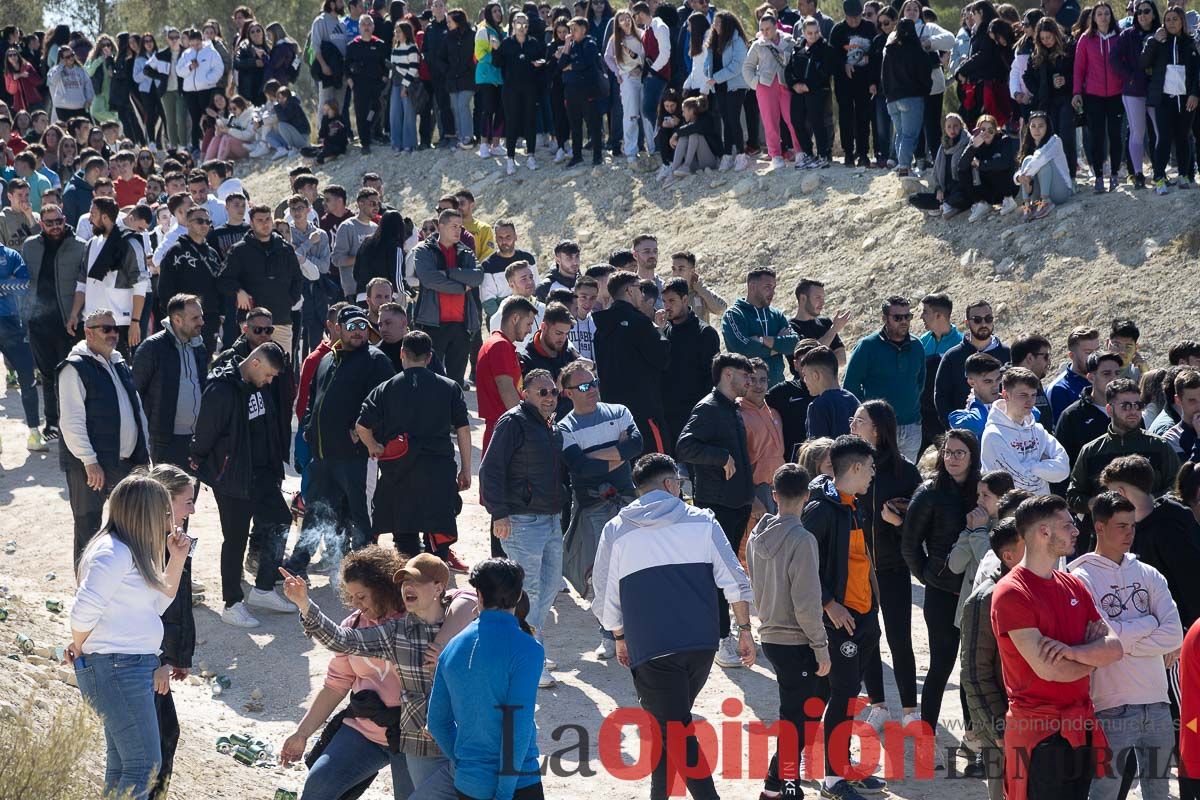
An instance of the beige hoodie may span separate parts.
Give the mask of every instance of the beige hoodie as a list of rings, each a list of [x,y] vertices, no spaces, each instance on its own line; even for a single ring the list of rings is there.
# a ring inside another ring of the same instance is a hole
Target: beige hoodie
[[[803,525],[799,516],[767,514],[758,522],[747,544],[746,557],[758,616],[760,620],[759,637],[765,643],[784,645],[809,645],[818,655],[828,647],[821,603],[818,548],[815,538]]]

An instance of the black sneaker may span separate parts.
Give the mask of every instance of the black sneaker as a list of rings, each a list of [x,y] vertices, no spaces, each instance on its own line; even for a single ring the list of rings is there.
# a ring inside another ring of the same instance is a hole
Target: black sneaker
[[[865,800],[856,788],[847,780],[840,780],[830,788],[822,785],[820,796],[829,800]]]
[[[858,167],[870,168],[871,164],[870,159],[866,157],[863,157],[858,160]]]
[[[862,795],[878,795],[887,793],[887,783],[883,780],[874,776],[868,776],[860,780],[849,781],[850,785]]]
[[[1134,177],[1134,189],[1144,190],[1146,187],[1146,182],[1145,177],[1143,173],[1137,173]]]
[[[786,780],[783,781],[779,797],[797,800],[805,795],[798,780]]]
[[[44,439],[47,443],[57,441],[61,438],[61,434],[59,428],[55,426],[48,425],[43,428],[42,433]]]
[[[846,156],[844,159],[844,166],[852,168],[855,164],[854,160],[852,156]]]
[[[583,161],[582,157],[572,157],[566,165],[567,169],[573,168],[582,165]]]

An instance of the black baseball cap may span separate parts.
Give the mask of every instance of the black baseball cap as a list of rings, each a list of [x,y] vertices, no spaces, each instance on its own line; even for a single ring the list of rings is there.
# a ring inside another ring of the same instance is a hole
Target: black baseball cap
[[[349,305],[341,310],[338,315],[337,322],[340,327],[354,320],[359,319],[368,320],[368,317],[364,309],[356,305]]]

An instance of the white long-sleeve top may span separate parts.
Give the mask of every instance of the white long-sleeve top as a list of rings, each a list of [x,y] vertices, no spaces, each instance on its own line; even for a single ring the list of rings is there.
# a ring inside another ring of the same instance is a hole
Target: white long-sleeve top
[[[703,95],[710,93],[710,88],[707,83],[708,77],[705,73],[704,67],[708,52],[708,47],[703,47],[701,53],[692,57],[692,67],[682,86],[684,90],[694,90],[699,92]]]
[[[1018,167],[1014,174],[1014,183],[1019,184],[1022,176],[1034,177],[1044,168],[1049,168],[1057,170],[1062,182],[1068,186],[1073,185],[1067,160],[1062,142],[1057,134],[1052,134],[1034,153],[1026,157]]]
[[[1127,553],[1119,564],[1092,551],[1069,563],[1069,571],[1087,584],[1103,617],[1122,644],[1124,658],[1108,666],[1099,668],[1092,675],[1090,692],[1097,712],[1123,705],[1142,705],[1168,702],[1167,675],[1163,667],[1163,656],[1180,648],[1183,640],[1183,628],[1177,607],[1173,600],[1165,577],[1156,569],[1139,561],[1135,555]]]
[[[68,363],[60,370],[57,385],[60,407],[60,430],[63,441],[71,453],[86,466],[99,462],[90,442],[86,424],[85,391],[75,367]],[[137,447],[138,425],[143,425],[142,435],[145,442],[149,442],[148,432],[144,427],[145,418],[138,398],[136,410],[131,403],[130,398],[114,369],[114,365],[125,361],[116,349],[107,360],[88,348],[86,341],[79,341],[70,351],[92,358],[104,366],[106,372],[113,381],[120,415],[120,454],[122,458],[129,458]]]
[[[215,87],[223,74],[224,65],[220,55],[210,44],[206,44],[198,50],[189,47],[184,50],[176,64],[176,69],[181,79],[181,87],[184,92],[204,91]],[[194,70],[190,67],[193,62],[199,66]]]
[[[604,61],[612,73],[622,78],[640,78],[644,69],[645,59],[644,47],[640,39],[632,34],[622,37],[621,45],[624,49],[623,60],[617,60],[616,55],[616,42],[615,37],[609,37],[604,54]]]
[[[1020,422],[1013,422],[1006,413],[1007,400],[999,399],[992,404],[981,440],[981,462],[984,471],[999,469],[1011,473],[1016,487],[1038,496],[1050,494],[1049,484],[1066,480],[1070,473],[1069,457],[1064,448],[1029,414]]]
[[[187,232],[186,225],[182,225],[177,221],[173,221],[173,225],[165,234],[160,236],[160,241],[158,246],[153,253],[152,260],[156,267],[160,267],[167,251]]]
[[[72,630],[91,632],[82,647],[83,654],[159,654],[163,635],[161,617],[174,599],[148,585],[134,564],[133,555],[128,546],[110,534],[99,535],[79,566],[80,582],[70,614]]]
[[[1010,96],[1015,97],[1019,94],[1029,94],[1028,90],[1024,81],[1024,74],[1029,65],[1030,57],[1029,53],[1016,52],[1013,62],[1010,68],[1009,79],[1008,83]]]

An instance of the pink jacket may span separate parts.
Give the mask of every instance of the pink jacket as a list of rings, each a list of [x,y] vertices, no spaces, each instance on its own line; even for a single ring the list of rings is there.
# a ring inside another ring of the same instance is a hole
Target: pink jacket
[[[404,689],[403,684],[394,665],[387,660],[339,654],[330,661],[324,687],[347,692],[368,689],[377,692],[386,706],[399,706]],[[344,724],[360,733],[371,742],[384,747],[388,745],[385,729],[367,719],[347,718]],[[371,620],[365,617],[360,618],[356,627],[373,627],[404,614],[397,613],[381,620]],[[355,626],[355,619],[361,616],[356,610],[341,623],[345,627]]]
[[[1105,38],[1098,34],[1081,36],[1076,45],[1073,83],[1075,95],[1088,95],[1108,98],[1121,95],[1123,84],[1122,78],[1113,65],[1111,54],[1117,46],[1117,34],[1115,32]]]

